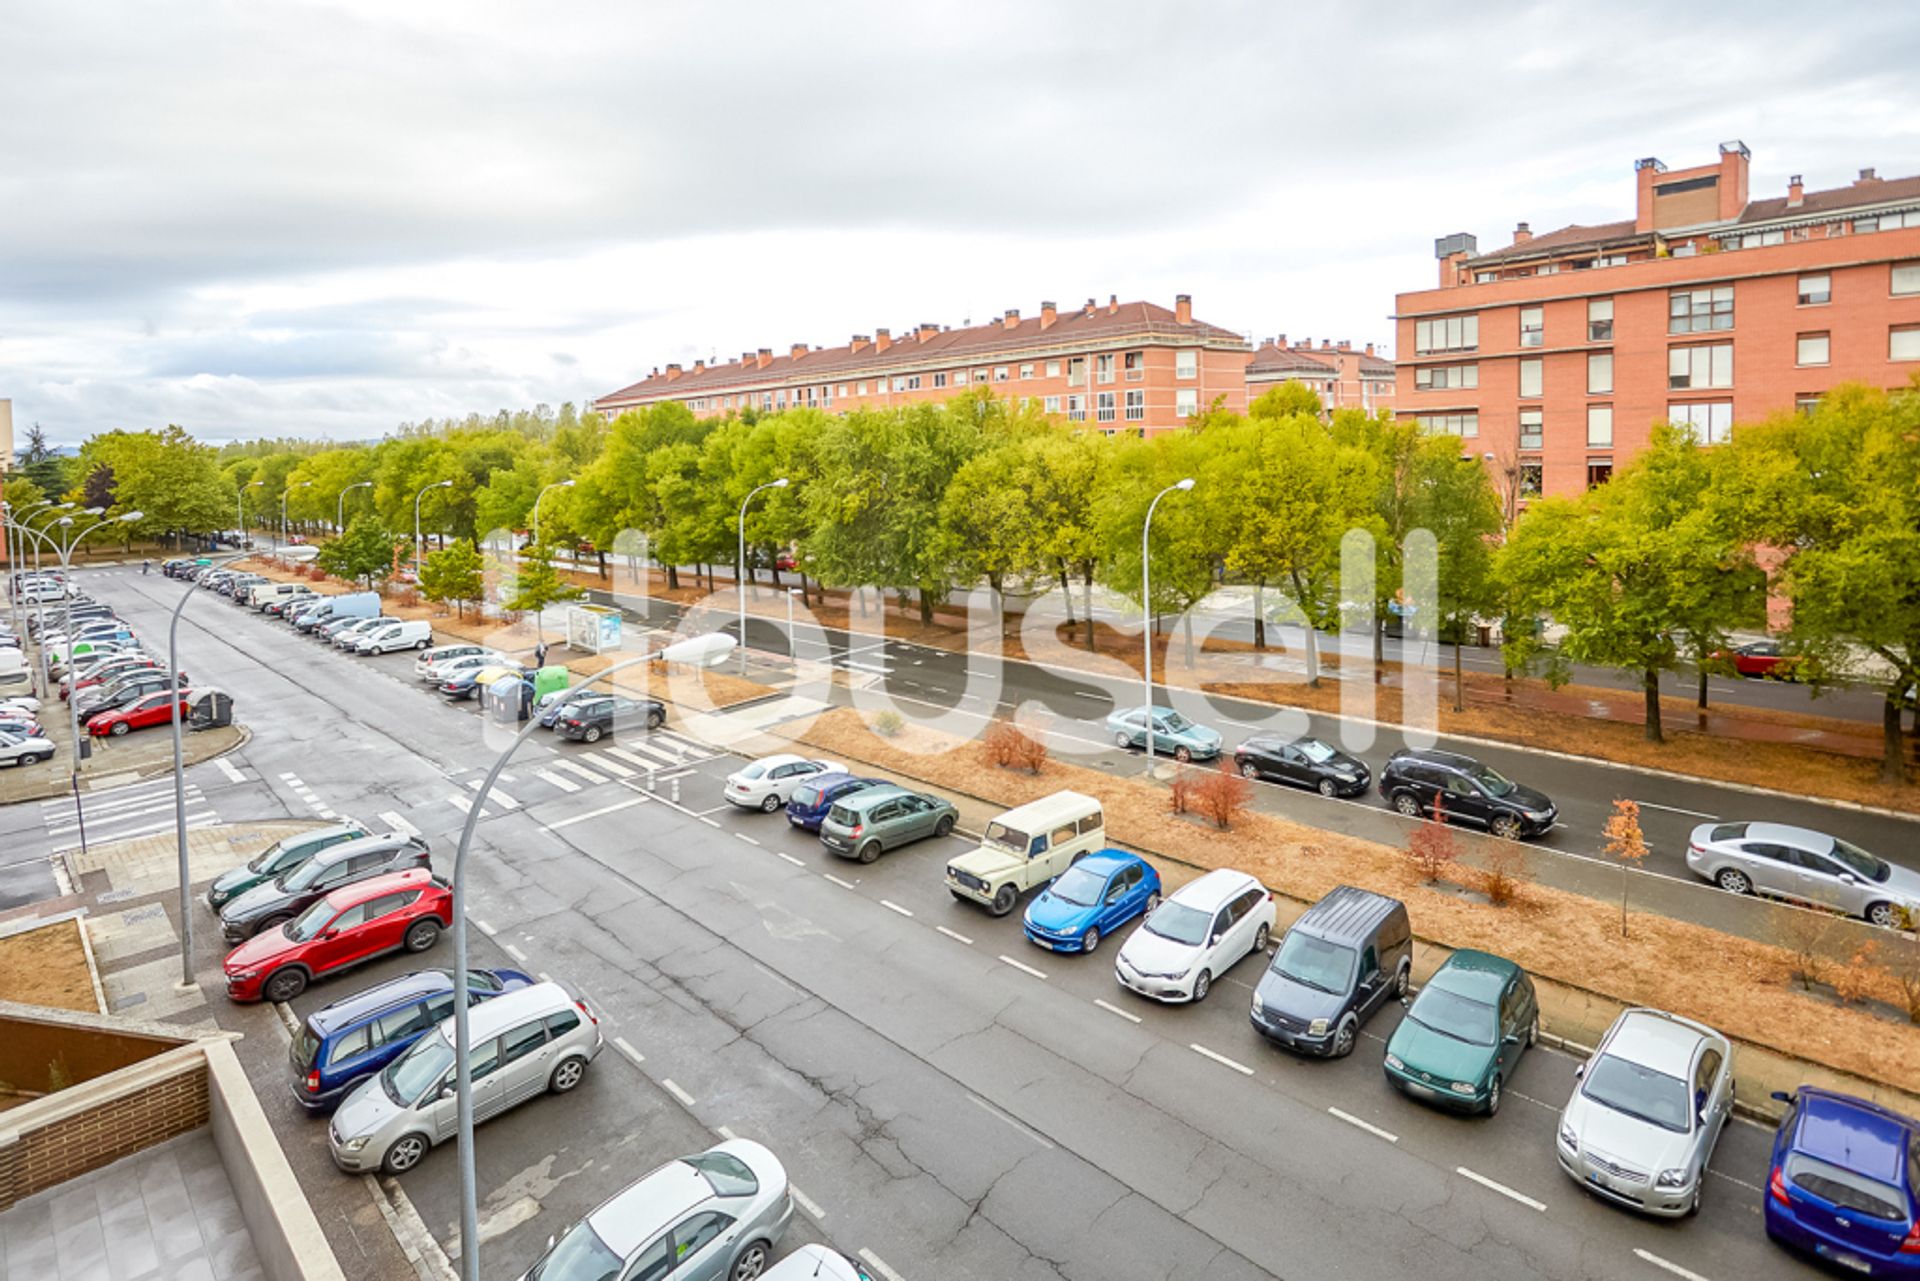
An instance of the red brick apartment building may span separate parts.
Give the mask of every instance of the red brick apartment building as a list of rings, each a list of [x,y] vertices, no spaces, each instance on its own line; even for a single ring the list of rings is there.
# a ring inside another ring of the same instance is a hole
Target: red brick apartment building
[[[1391,408],[1395,401],[1395,364],[1376,353],[1372,343],[1357,352],[1350,342],[1323,340],[1317,349],[1309,338],[1290,345],[1285,334],[1262,341],[1246,367],[1247,395],[1249,403],[1269,389],[1284,382],[1297,381],[1318,393],[1325,411],[1353,407],[1370,413],[1380,408]]]
[[[1721,144],[1718,162],[1675,172],[1651,157],[1636,162],[1636,214],[1615,223],[1567,227],[1537,236],[1522,221],[1510,245],[1482,253],[1470,233],[1437,240],[1439,287],[1397,296],[1397,411],[1487,457],[1513,503],[1536,495],[1570,494],[1602,481],[1646,444],[1653,424],[1665,420],[1688,424],[1709,444],[1726,438],[1732,424],[1796,405],[1809,406],[1842,380],[1901,388],[1920,367],[1920,177],[1882,180],[1869,168],[1848,186],[1809,192],[1796,174],[1782,195],[1750,199],[1748,149],[1738,141]]]
[[[1150,303],[1088,300],[1083,307],[1065,312],[1045,301],[1034,318],[1009,309],[998,322],[955,329],[924,323],[895,338],[888,328],[853,337],[845,347],[814,348],[796,342],[782,355],[766,347],[723,363],[670,364],[639,382],[593,401],[591,407],[608,415],[639,406],[678,400],[702,418],[752,407],[767,413],[803,405],[832,412],[946,399],[966,388],[987,387],[997,396],[1031,401],[1046,411],[1106,432],[1171,430],[1220,399],[1228,410],[1245,411],[1249,343],[1237,333],[1193,319],[1190,296],[1179,295],[1172,310]]]

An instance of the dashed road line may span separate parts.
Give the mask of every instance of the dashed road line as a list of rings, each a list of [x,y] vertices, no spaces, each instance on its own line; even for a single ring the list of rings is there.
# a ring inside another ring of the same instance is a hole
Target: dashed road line
[[[1718,1170],[1709,1169],[1708,1173],[1755,1193],[1761,1193],[1765,1190],[1758,1185],[1738,1178]]]
[[[501,805],[504,809],[511,810],[521,808],[520,802],[496,786],[487,792],[487,800]],[[478,791],[483,780],[479,779],[468,780],[467,786],[472,790]]]
[[[215,759],[215,764],[231,782],[240,783],[245,781],[245,776],[226,757],[220,757]]]
[[[724,1125],[714,1126],[715,1132],[719,1134],[724,1140],[731,1141],[737,1141],[738,1135],[728,1127]]]
[[[823,1220],[826,1216],[825,1212],[821,1206],[800,1189],[789,1182],[788,1190],[795,1202],[816,1221]]]
[[[544,971],[537,971],[536,976],[541,982],[545,983],[552,982],[551,975]]]
[[[888,900],[882,899],[880,902],[882,906],[901,915],[909,918],[913,918],[915,914],[910,910],[902,906]]]
[[[789,992],[798,992],[797,988],[783,977],[763,964],[755,962],[753,967],[762,974]]]
[[[523,964],[527,963],[528,959],[527,954],[511,942],[503,944],[504,950],[510,955]]]
[[[743,832],[737,832],[732,833],[736,839],[740,840],[750,845],[758,847],[761,843],[759,840]]]
[[[1134,1024],[1141,1024],[1144,1020],[1139,1016],[1114,1005],[1100,998],[1095,998],[1093,1003],[1097,1006]]]
[[[851,890],[856,889],[853,884],[839,877],[829,873],[823,873],[823,878],[834,884],[846,889]]]
[[[570,825],[646,803],[648,798],[644,796],[636,796],[630,799],[546,824],[549,830],[564,828]]]
[[[703,816],[695,816],[703,823],[715,829],[720,829],[722,825],[716,820]]]
[[[887,1264],[869,1249],[863,1248],[858,1251],[859,1257],[888,1281],[906,1281],[903,1276]]]
[[[1328,1106],[1327,1111],[1333,1116],[1391,1143],[1398,1143],[1398,1136],[1336,1107]]]
[[[1700,1274],[1658,1256],[1644,1249],[1635,1248],[1633,1252],[1635,1256],[1686,1281],[1708,1281]]]
[[[660,1082],[663,1088],[673,1095],[684,1107],[691,1108],[695,1105],[695,1099],[683,1088],[669,1078],[662,1078]]]
[[[616,1036],[613,1040],[617,1050],[637,1066],[644,1064],[644,1056],[622,1037]]]
[[[1642,801],[1636,803],[1643,808],[1648,808],[1696,817],[1712,821],[1718,821],[1718,815],[1695,810]]]
[[[1002,954],[997,958],[1003,963],[1043,981],[1047,979],[1047,975],[1043,972],[1011,957]]]
[[[1190,1043],[1189,1048],[1201,1055],[1247,1076],[1253,1076],[1255,1070],[1197,1043]]]
[[[1495,1180],[1462,1166],[1456,1168],[1456,1173],[1489,1189],[1540,1212],[1544,1212],[1546,1208],[1544,1203],[1517,1191]]]
[[[1009,1126],[1023,1133],[1026,1137],[1048,1149],[1053,1149],[1055,1145],[1038,1132],[985,1100],[971,1094],[966,1094],[968,1100]]]
[[[945,926],[936,926],[938,932],[965,945],[972,946],[973,940]]]
[[[495,927],[483,920],[476,918],[472,918],[473,923],[481,932],[489,937],[493,937],[496,933]]]
[[[783,851],[775,850],[771,850],[776,856],[796,866],[802,867],[806,866],[805,861]]]

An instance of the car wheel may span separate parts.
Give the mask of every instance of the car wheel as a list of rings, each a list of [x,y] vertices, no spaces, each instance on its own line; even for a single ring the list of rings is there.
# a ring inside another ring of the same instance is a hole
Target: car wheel
[[[938,821],[934,830],[934,836],[943,838],[951,834],[955,825],[954,815],[945,815]]]
[[[1500,1078],[1496,1075],[1491,1082],[1486,1108],[1486,1115],[1491,1116],[1497,1115],[1500,1107],[1502,1089]]]
[[[1525,1043],[1530,1048],[1537,1044],[1540,1032],[1539,1019],[1537,1011],[1530,1023]]]
[[[110,727],[110,733],[115,736],[123,736],[129,731],[130,727],[126,721],[117,721]]]
[[[1175,760],[1181,763],[1190,763],[1192,759],[1192,754],[1190,749],[1184,746],[1177,746],[1173,753]]]
[[[391,1174],[401,1174],[417,1165],[429,1149],[429,1143],[425,1136],[418,1134],[407,1134],[396,1140],[388,1149],[382,1161],[382,1169]]]
[[[1317,791],[1324,797],[1331,798],[1337,796],[1337,787],[1332,779],[1323,779],[1318,782]]]
[[[417,953],[427,951],[436,943],[442,928],[437,920],[426,919],[417,922],[410,926],[405,936],[404,944],[407,951]]]
[[[1101,940],[1101,936],[1098,928],[1089,928],[1082,937],[1082,953],[1090,954],[1096,951]]]
[[[765,1268],[769,1253],[769,1245],[763,1241],[754,1241],[736,1259],[730,1274],[731,1281],[752,1281],[761,1276]]]
[[[1157,892],[1149,895],[1143,912],[1143,916],[1150,916],[1157,908],[1161,901],[1161,897]]]
[[[1704,1168],[1696,1180],[1695,1191],[1686,1209],[1686,1214],[1689,1218],[1699,1215],[1703,1202],[1706,1172]]]
[[[1117,746],[1123,749],[1129,749],[1133,746],[1130,736],[1124,733],[1116,733],[1114,737]]]
[[[1270,939],[1270,930],[1266,924],[1262,923],[1257,927],[1251,954],[1257,955],[1265,953]]]
[[[1245,779],[1254,780],[1259,779],[1259,768],[1250,761],[1239,764],[1239,772]]]
[[[1402,791],[1394,795],[1392,802],[1394,809],[1403,816],[1410,817],[1419,817],[1421,813],[1421,807],[1418,798],[1410,792]]]
[[[1196,977],[1193,986],[1191,998],[1192,1002],[1197,1003],[1203,1001],[1210,990],[1211,980],[1209,971],[1202,969]]]
[[[583,740],[588,743],[596,743],[602,736],[602,730],[597,726],[589,726],[584,732],[582,736]]]
[[[41,758],[37,753],[29,752],[20,755],[17,759],[17,764],[22,765],[30,765],[38,762]]]
[[[292,1000],[303,992],[308,982],[305,972],[297,967],[287,967],[273,973],[264,985],[262,991],[265,998],[271,1002],[282,1003]]]
[[[1715,878],[1715,883],[1726,892],[1741,895],[1749,894],[1752,890],[1752,882],[1746,874],[1736,869],[1728,868],[1719,872]]]
[[[549,1085],[550,1091],[557,1094],[567,1093],[580,1084],[587,1069],[587,1062],[576,1055],[567,1057],[557,1064],[550,1076]]]
[[[1890,902],[1877,902],[1870,905],[1865,914],[1865,919],[1871,924],[1884,928],[1902,928],[1907,912]]]
[[[1344,1017],[1336,1030],[1333,1051],[1334,1057],[1346,1057],[1352,1053],[1357,1039],[1357,1023],[1353,1015],[1350,1014]]]
[[[1508,840],[1518,840],[1521,833],[1521,826],[1519,821],[1515,816],[1508,814],[1503,814],[1494,818],[1490,826],[1490,830],[1494,836]]]
[[[996,917],[1005,916],[1012,910],[1016,903],[1018,895],[1016,888],[1010,883],[1001,886],[995,893],[990,906],[991,913]]]
[[[665,712],[658,710],[651,710],[648,714],[646,723],[648,730],[658,730],[665,722]]]
[[[772,813],[781,808],[781,802],[777,794],[770,794],[763,799],[760,805],[761,812]]]
[[[870,864],[876,861],[882,851],[879,841],[867,841],[858,847],[855,857],[861,864]]]
[[[414,648],[418,650],[424,650],[430,647],[431,641],[424,639],[419,641],[415,644]]]

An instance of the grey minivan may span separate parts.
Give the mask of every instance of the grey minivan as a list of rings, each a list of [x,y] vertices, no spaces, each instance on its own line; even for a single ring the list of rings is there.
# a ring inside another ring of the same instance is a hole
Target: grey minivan
[[[819,835],[824,846],[836,854],[866,863],[874,862],[882,852],[929,836],[942,838],[951,832],[957,821],[957,808],[940,798],[908,791],[895,785],[882,785],[850,793],[834,803],[821,823]]]
[[[485,1120],[544,1092],[563,1094],[576,1087],[604,1043],[596,1015],[558,983],[546,982],[502,994],[469,1011],[474,1120]],[[415,1166],[431,1147],[454,1136],[456,1129],[454,1020],[448,1019],[378,1074],[364,1081],[344,1098],[328,1127],[329,1150],[337,1166],[350,1174],[379,1170],[397,1174]]]
[[[1253,995],[1250,1018],[1254,1027],[1268,1039],[1303,1053],[1341,1058],[1353,1050],[1360,1026],[1384,1005],[1389,996],[1403,996],[1409,988],[1412,954],[1410,923],[1406,909],[1398,900],[1353,886],[1338,886],[1304,912],[1289,928]]]

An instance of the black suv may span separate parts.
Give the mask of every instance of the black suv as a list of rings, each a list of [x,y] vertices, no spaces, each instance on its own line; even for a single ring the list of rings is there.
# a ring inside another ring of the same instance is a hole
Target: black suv
[[[1547,795],[1509,780],[1474,758],[1446,751],[1405,749],[1395,752],[1380,773],[1380,794],[1401,814],[1412,817],[1432,814],[1438,802],[1449,820],[1481,825],[1495,835],[1509,839],[1538,836],[1553,828],[1558,810]]]
[[[423,839],[393,832],[343,842],[322,851],[279,878],[254,887],[229,900],[219,911],[223,936],[229,945],[237,945],[263,930],[286,923],[334,889],[383,874],[430,867],[430,849]]]
[[[659,701],[651,698],[637,700],[619,696],[588,696],[567,705],[556,718],[553,728],[563,738],[591,743],[615,731],[616,721],[626,726],[643,717],[646,729],[658,729],[666,720],[665,706]]]

